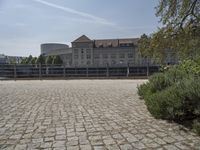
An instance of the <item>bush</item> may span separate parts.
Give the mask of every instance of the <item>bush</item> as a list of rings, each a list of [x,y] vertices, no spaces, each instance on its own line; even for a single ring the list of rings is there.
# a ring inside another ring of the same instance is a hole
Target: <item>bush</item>
[[[138,87],[138,94],[144,99],[148,109],[154,117],[163,119],[172,120],[181,123],[188,121],[191,123],[191,127],[193,127],[194,131],[200,133],[200,76],[199,78],[200,72],[200,60],[199,58],[196,60],[187,60],[176,66],[171,67],[163,72],[154,75],[150,78],[148,82]],[[193,121],[197,119],[199,121]]]
[[[144,96],[149,94],[146,94],[150,91],[149,90],[150,85],[149,84],[151,83],[147,82],[149,83],[145,83],[137,87],[138,89],[138,93],[141,97],[142,98],[146,97]]]
[[[193,122],[193,126],[192,126],[194,131],[200,135],[200,120],[194,120]]]
[[[157,118],[159,118],[171,120],[178,121],[178,122],[190,119],[199,118],[200,118],[200,78],[196,79],[186,79],[179,82],[159,92],[153,93],[155,94],[150,94],[145,96],[145,100],[148,110]]]

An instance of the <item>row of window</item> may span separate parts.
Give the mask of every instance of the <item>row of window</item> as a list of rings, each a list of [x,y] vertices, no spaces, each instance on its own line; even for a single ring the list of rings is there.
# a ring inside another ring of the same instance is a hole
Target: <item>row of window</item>
[[[125,58],[126,56],[124,53],[122,53],[118,55],[116,54],[112,54],[111,53],[110,58],[114,59],[118,57],[117,56],[120,58]],[[109,54],[102,54],[102,58],[106,59],[109,58]],[[132,53],[128,53],[127,56],[128,58],[133,58],[134,56],[134,54]],[[99,59],[100,57],[100,55],[96,54],[94,55],[94,59]]]
[[[101,43],[98,46],[95,46],[96,48],[111,48],[111,47],[116,47],[116,46],[113,46],[113,44],[109,43],[105,45],[105,44],[104,45]],[[134,45],[133,43],[121,43],[119,44],[119,47],[133,47]],[[118,47],[118,46],[117,47]]]
[[[108,54],[104,54],[103,53],[102,58],[107,59],[109,58],[109,55]],[[117,54],[111,54],[110,57],[111,58],[113,59],[117,58]],[[131,53],[130,53],[128,54],[127,55],[128,58],[132,58],[135,56]],[[94,59],[100,59],[100,55],[96,54],[95,56],[94,54]],[[91,59],[91,54],[88,53],[87,55],[86,53],[86,57],[87,59]],[[119,58],[125,58],[125,54],[123,53],[124,54],[119,54]],[[78,59],[79,57],[79,55],[78,54],[74,54],[74,59]],[[84,59],[85,58],[85,54],[81,54],[81,59]]]
[[[111,64],[113,65],[118,64],[127,64],[127,62],[123,60],[115,61],[117,60],[111,60],[110,62],[106,60],[105,60],[101,62],[99,60],[95,60],[94,63],[96,65],[100,65],[100,64],[104,65]],[[85,62],[84,61],[80,62],[82,66],[83,65],[86,63],[86,65],[91,65],[92,64],[90,60],[89,60]],[[129,65],[130,64],[135,62],[132,60],[128,60]],[[79,65],[78,61],[76,61],[75,60],[74,65]]]

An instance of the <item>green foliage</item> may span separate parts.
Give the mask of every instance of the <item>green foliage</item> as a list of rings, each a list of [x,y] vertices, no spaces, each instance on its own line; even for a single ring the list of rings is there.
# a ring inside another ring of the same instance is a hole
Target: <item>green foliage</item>
[[[140,52],[144,55],[151,58],[159,58],[159,61],[162,63],[166,55],[164,51],[169,49],[174,51],[179,58],[179,59],[183,60],[187,58],[193,58],[196,56],[200,55],[200,1],[198,0],[160,0],[159,6],[158,4],[157,9],[156,15],[161,18],[161,22],[163,23],[163,27],[156,32],[149,36],[141,36],[141,40],[139,42],[138,48]]]
[[[193,130],[200,135],[200,120],[194,120],[193,123]]]
[[[46,56],[41,55],[38,57],[32,57],[30,54],[30,56],[23,59],[22,58],[21,64],[61,64],[63,63],[60,57],[61,56],[52,56],[44,57]]]
[[[10,64],[16,64],[17,62],[16,58],[10,58],[8,62]]]
[[[32,59],[33,59],[32,55],[30,55],[26,60],[25,64],[26,63],[27,64],[31,64]]]
[[[36,63],[37,64],[45,64],[45,57],[42,55],[41,55],[37,58]]]
[[[154,117],[163,119],[172,120],[180,123],[184,121],[193,120],[200,120],[200,57],[194,60],[186,60],[182,62],[178,65],[172,67],[160,73],[152,75],[148,82],[138,87],[138,94],[144,99],[148,109]],[[194,127],[196,131],[200,133],[200,123],[195,122],[192,126]]]
[[[52,64],[62,64],[63,62],[60,57],[61,56],[54,56],[53,59]]]
[[[138,42],[139,44],[138,43],[139,48],[141,51],[142,56],[147,57],[151,56],[152,53],[150,53],[151,51],[151,46],[150,48],[151,41],[151,37],[146,35],[147,34],[143,34],[139,40]]]
[[[156,14],[159,18],[160,17],[162,23],[167,26],[171,25],[175,28],[178,27],[182,27],[187,24],[190,23],[195,22],[199,22],[200,20],[200,1],[198,0],[160,0],[160,2],[156,9]]]
[[[51,56],[47,56],[45,62],[47,64],[52,64],[53,62],[53,58],[55,57]]]
[[[199,92],[200,86],[200,78],[190,79],[185,79],[172,85],[165,89],[147,96],[146,97],[145,101],[150,112],[157,118],[168,119],[168,120],[181,121],[187,120],[189,119],[200,118],[200,111],[199,113],[200,105],[200,90]]]
[[[33,57],[30,62],[30,64],[36,64],[37,58],[38,57]]]

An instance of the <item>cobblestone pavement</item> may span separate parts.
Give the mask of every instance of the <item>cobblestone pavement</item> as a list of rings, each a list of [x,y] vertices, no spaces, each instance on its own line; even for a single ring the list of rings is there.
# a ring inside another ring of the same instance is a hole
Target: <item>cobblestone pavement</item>
[[[46,150],[79,150],[102,150],[107,149],[111,150],[154,149],[160,150],[164,149],[169,150],[185,150],[200,149],[200,138],[193,133],[186,130],[179,125],[160,120],[154,119],[147,110],[143,101],[138,98],[137,93],[137,85],[145,81],[140,80],[68,80],[64,81],[0,81],[0,149],[31,150],[35,149]]]

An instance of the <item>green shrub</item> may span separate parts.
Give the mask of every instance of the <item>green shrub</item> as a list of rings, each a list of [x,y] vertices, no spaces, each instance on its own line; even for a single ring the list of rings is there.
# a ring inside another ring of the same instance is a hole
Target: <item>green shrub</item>
[[[173,120],[180,123],[185,121],[190,122],[192,126],[196,132],[200,133],[200,61],[200,57],[195,60],[189,60],[185,61],[178,65],[170,67],[162,72],[154,75],[150,77],[149,82],[146,83],[138,87],[138,94],[144,99],[148,109],[153,116],[157,118],[160,118],[169,120]],[[192,125],[193,120],[198,120],[193,122],[195,123]]]
[[[164,73],[158,73],[154,75],[155,76],[150,77],[149,81],[150,85],[150,89],[152,93],[154,93],[158,91],[160,91],[164,89],[168,86],[169,86],[166,80],[166,77]]]
[[[200,120],[194,120],[193,122],[193,126],[192,127],[194,131],[200,135]]]
[[[147,96],[150,91],[149,89],[150,85],[149,84],[151,83],[148,82],[146,83],[145,83],[137,87],[138,89],[138,93],[141,97],[142,98],[146,97],[145,96],[146,94]]]
[[[178,115],[182,115],[183,114],[182,109],[180,112],[179,110],[181,103],[181,99],[179,93],[173,91],[177,91],[176,86],[172,86],[160,92],[158,92],[148,97],[146,97],[145,101],[148,109],[151,113],[151,114],[157,118],[159,118],[173,120],[176,118],[178,118]]]
[[[144,98],[148,109],[156,118],[169,119],[169,120],[182,121],[189,119],[200,118],[200,78],[196,79],[192,78],[194,79],[185,79],[159,92],[157,92],[153,94],[150,94]]]

